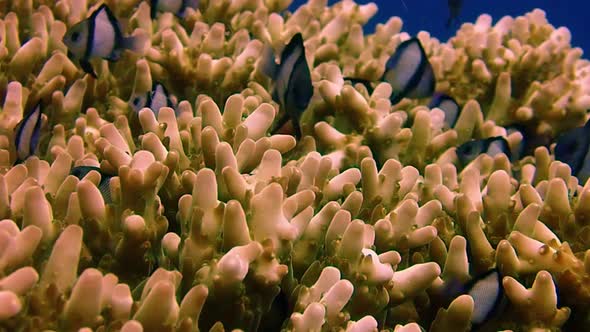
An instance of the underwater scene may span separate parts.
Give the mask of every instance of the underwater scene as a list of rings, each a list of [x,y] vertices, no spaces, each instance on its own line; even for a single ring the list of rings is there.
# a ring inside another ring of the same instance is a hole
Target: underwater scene
[[[551,1],[488,1],[218,0],[0,0],[0,332],[70,331],[85,332],[260,331],[331,332],[590,331],[590,62],[582,50],[590,48],[585,7]]]

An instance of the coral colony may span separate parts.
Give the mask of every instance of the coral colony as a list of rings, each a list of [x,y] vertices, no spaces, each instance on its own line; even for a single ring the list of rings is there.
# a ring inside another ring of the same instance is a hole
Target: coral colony
[[[406,331],[585,331],[590,329],[590,181],[590,124],[585,126],[590,106],[590,62],[581,58],[583,50],[571,47],[569,29],[550,26],[542,10],[493,22],[488,14],[462,26],[446,44],[421,31],[414,37],[402,31],[402,20],[395,16],[368,35],[362,29],[378,8],[345,0],[328,8],[326,0],[312,0],[292,13],[287,11],[290,0],[115,1],[69,0],[20,0],[0,2],[0,295],[0,331]]]

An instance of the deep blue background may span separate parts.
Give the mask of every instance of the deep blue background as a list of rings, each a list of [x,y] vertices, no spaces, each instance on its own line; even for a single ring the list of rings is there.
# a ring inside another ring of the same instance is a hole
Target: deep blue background
[[[494,23],[504,16],[521,16],[535,8],[543,9],[546,13],[549,23],[556,27],[566,26],[570,31],[572,36],[572,46],[581,48],[585,51],[583,57],[590,60],[590,0],[463,0],[463,7],[459,19],[463,22],[474,22],[479,15],[485,13],[491,15]],[[375,2],[380,9],[365,27],[365,33],[372,33],[376,24],[385,22],[392,16],[399,16],[404,22],[402,30],[414,35],[421,30],[428,31],[433,36],[445,43],[453,35],[460,25],[447,30],[445,26],[448,16],[447,0],[404,0],[407,7],[407,11],[401,0],[355,0],[355,2],[364,4],[370,2]],[[291,11],[308,1],[306,0],[294,0],[290,7]],[[329,0],[330,5],[339,1]]]

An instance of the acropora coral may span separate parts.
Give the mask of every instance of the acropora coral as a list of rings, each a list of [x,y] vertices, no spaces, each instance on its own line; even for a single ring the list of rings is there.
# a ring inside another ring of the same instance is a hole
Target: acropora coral
[[[428,109],[428,99],[406,99],[391,105],[392,86],[380,81],[371,94],[364,85],[346,83],[344,76],[378,81],[387,60],[400,43],[412,37],[402,31],[402,20],[395,16],[368,35],[362,27],[378,11],[375,4],[360,5],[344,0],[328,8],[326,0],[311,0],[292,13],[287,10],[291,0],[201,0],[197,9],[188,8],[182,17],[164,12],[151,19],[149,2],[135,0],[103,1],[123,23],[124,34],[150,36],[144,53],[123,52],[119,61],[92,60],[97,79],[85,73],[69,56],[62,39],[67,30],[103,3],[92,0],[21,0],[0,2],[0,293],[0,330],[5,331],[367,331],[468,331],[478,303],[470,294],[448,297],[445,292],[455,280],[464,283],[493,268],[499,271],[506,304],[484,324],[487,330],[560,331],[576,326],[590,328],[590,183],[580,183],[567,164],[555,160],[552,143],[559,133],[586,123],[590,106],[590,62],[581,58],[582,50],[571,46],[569,29],[550,25],[541,9],[516,18],[505,17],[493,24],[491,16],[481,15],[475,23],[465,23],[446,44],[423,32],[417,33],[436,75],[436,90],[452,96],[462,108],[454,128],[445,128],[441,109]],[[280,51],[295,33],[302,33],[315,95],[301,118],[301,141],[289,133],[269,134],[280,108],[271,97],[270,80],[261,73],[260,59],[266,44]],[[505,154],[480,156],[464,167],[458,163],[455,147],[471,139],[504,136],[513,150],[528,138],[529,154],[511,163]],[[15,127],[38,102],[43,105],[40,141],[34,155],[16,165]],[[166,86],[178,106],[161,108],[157,116],[147,107],[136,113],[128,104],[131,96],[148,93],[156,80]],[[69,173],[77,166],[97,166],[80,179]],[[104,176],[111,177],[106,197],[98,186]],[[509,134],[505,127],[517,124],[527,129]]]

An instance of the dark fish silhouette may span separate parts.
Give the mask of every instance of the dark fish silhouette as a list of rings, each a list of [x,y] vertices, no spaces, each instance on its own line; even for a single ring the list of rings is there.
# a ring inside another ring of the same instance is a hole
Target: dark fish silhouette
[[[279,129],[290,119],[297,138],[301,138],[302,134],[299,122],[302,114],[306,110],[314,91],[312,84],[310,70],[305,57],[305,50],[301,33],[298,33],[294,35],[281,54],[281,59],[279,65],[275,62],[273,52],[271,48],[267,47],[262,59],[262,72],[273,79],[274,84],[272,95],[274,101],[278,103],[285,112],[279,119],[273,132]]]
[[[589,151],[590,145],[590,120],[584,126],[572,129],[559,136],[554,151],[555,155],[555,159],[565,163],[570,166],[572,174],[578,177],[580,184],[584,185],[590,176],[590,155]]]
[[[186,13],[186,9],[189,8],[198,9],[199,1],[197,0],[150,0],[150,10],[151,18],[154,19],[157,15],[158,12],[170,12],[174,14],[179,17],[183,18]]]
[[[17,126],[15,137],[15,145],[17,158],[15,164],[23,162],[30,156],[34,154],[38,146],[40,137],[41,117],[42,112],[40,103],[38,103],[31,112],[28,113]]]
[[[451,27],[454,24],[459,24],[460,22],[458,17],[459,17],[462,8],[463,2],[462,0],[448,0],[449,13],[449,17],[445,25],[447,29]]]
[[[431,64],[429,63],[428,58],[418,38],[412,38],[401,43],[398,47],[393,55],[387,60],[385,72],[380,80],[388,83],[393,87],[393,92],[390,98],[392,105],[396,104],[404,98],[423,98],[432,96],[436,82]],[[349,80],[353,83],[363,83],[371,94],[373,90],[370,81],[362,79],[345,77],[344,80]]]
[[[161,83],[157,82],[153,82],[152,86],[152,90],[142,94],[137,94],[132,96],[129,102],[129,104],[135,112],[139,112],[142,108],[146,107],[151,109],[157,117],[159,112],[160,108],[165,107],[169,107],[175,109],[176,113],[176,107],[172,101],[169,94],[167,90]]]
[[[498,154],[503,153],[512,161],[512,157],[508,143],[502,136],[497,136],[484,139],[472,140],[465,143],[457,147],[456,153],[459,160],[462,165],[465,166],[475,159],[481,154],[485,153],[493,157]]]
[[[427,106],[432,109],[436,107],[441,109],[445,115],[445,122],[449,128],[453,128],[455,125],[460,113],[461,109],[455,100],[451,97],[445,94],[441,93],[435,93],[432,98],[430,104]]]
[[[127,49],[136,52],[140,52],[143,48],[146,40],[138,37],[123,37],[119,23],[109,8],[104,3],[90,15],[90,17],[74,25],[68,30],[63,39],[64,44],[68,47],[68,56],[74,59],[78,60],[83,70],[94,77],[97,77],[89,61],[93,58],[102,58],[111,61],[117,61],[120,57],[123,51]]]
[[[78,166],[71,169],[70,174],[75,176],[81,180],[91,171],[97,171],[101,175],[101,179],[98,188],[102,195],[105,203],[109,204],[112,203],[111,191],[110,190],[110,179],[114,176],[103,173],[99,167],[91,166]]]

